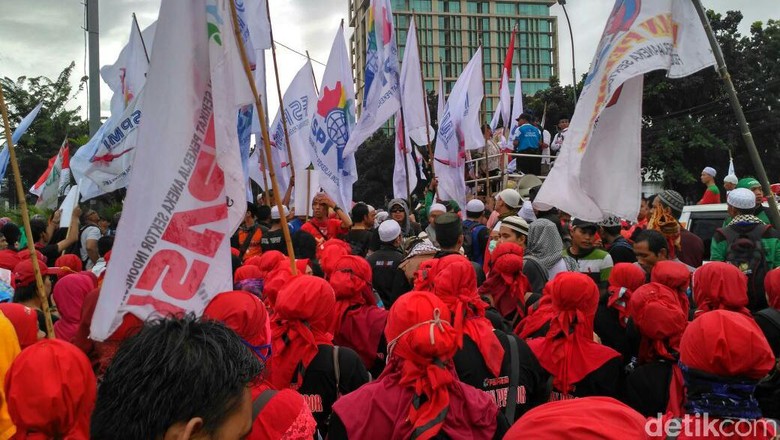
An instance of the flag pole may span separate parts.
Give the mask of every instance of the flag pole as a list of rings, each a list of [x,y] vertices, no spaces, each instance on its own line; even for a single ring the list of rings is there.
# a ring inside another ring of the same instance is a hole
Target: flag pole
[[[134,25],[139,35],[140,41],[141,41],[147,63],[151,62],[150,61],[150,60],[146,45],[139,25],[135,13],[132,13],[132,17]]]
[[[314,81],[315,89],[315,91],[319,97],[319,90],[316,78],[311,61],[310,55],[308,50],[306,50],[306,56],[312,73],[312,77]]]
[[[271,204],[270,198],[268,194],[269,190],[268,175],[267,176],[268,166],[266,163],[266,159],[262,153],[258,155],[263,165],[262,173],[264,185],[263,196],[265,202],[267,206],[270,206]],[[256,143],[255,148],[260,148]]]
[[[428,164],[431,175],[431,182],[435,177],[435,173],[433,164],[434,154],[433,146],[431,141],[429,128],[430,126],[429,116],[430,116],[428,111],[424,111],[425,121],[426,127],[425,125],[427,143],[428,157]],[[422,85],[422,89],[426,92],[423,96],[423,108],[428,110],[427,101],[427,91],[425,87],[423,72],[423,66],[421,57],[418,57],[420,64],[420,80]],[[415,27],[415,33],[417,33],[416,14],[413,9],[413,20]],[[419,43],[418,44],[418,55],[419,53]],[[418,42],[420,38],[416,38]]]
[[[7,146],[9,150],[10,162],[14,176],[17,196],[19,200],[25,235],[27,239],[27,247],[30,253],[38,295],[41,302],[41,307],[45,317],[47,338],[54,339],[54,334],[51,314],[42,276],[38,258],[35,257],[36,251],[31,231],[29,214],[15,151],[7,109],[2,90],[0,86],[0,109],[2,116],[5,131]]]
[[[295,170],[293,157],[291,151],[291,147],[289,138],[286,113],[280,84],[278,67],[275,44],[273,36],[273,27],[270,18],[270,1],[266,1],[266,10],[269,20],[269,30],[271,41],[271,45],[273,62],[277,89],[280,106],[280,111],[288,158],[288,165],[290,169],[291,176],[294,181],[295,175]]]
[[[717,63],[717,70],[726,87],[732,108],[738,121],[741,133],[758,178],[761,184],[764,194],[768,195],[769,215],[772,225],[776,229],[780,229],[780,214],[777,203],[772,194],[767,174],[759,154],[746,119],[733,83],[729,74],[721,48],[717,41],[700,0],[691,0],[701,21],[710,44]]]
[[[488,155],[488,140],[484,139],[483,154],[485,162],[485,181],[486,189],[485,187],[486,201],[490,198],[489,181],[489,172],[487,163]],[[483,89],[483,98],[481,108],[482,115],[480,123],[482,129],[483,137],[484,138],[484,127],[486,123],[486,101],[485,84],[486,80],[484,77],[484,68],[482,69],[483,79],[482,83]],[[475,162],[475,176],[478,177],[479,173],[478,166]],[[475,190],[478,195],[478,178],[475,186]],[[480,48],[482,47],[482,40],[479,38]],[[502,68],[502,78],[503,76],[503,66]]]
[[[406,128],[404,118],[403,105],[401,105],[400,112],[400,129],[401,142],[404,147],[402,151],[406,182],[406,187],[407,203],[411,210],[412,205],[410,184],[408,163],[407,158],[407,151],[410,146],[406,144],[408,139],[406,136]],[[400,134],[396,133],[396,137]]]
[[[237,44],[245,74],[254,98],[262,133],[263,143],[267,163],[271,164],[271,149],[268,128],[264,121],[266,120],[264,111],[251,71],[249,62],[246,53],[239,25],[235,2],[229,1],[234,34]],[[297,276],[297,268],[295,262],[295,256],[292,242],[278,187],[274,170],[272,166],[268,166],[268,171],[274,195],[276,205],[279,210],[283,236],[285,240],[292,274]]]

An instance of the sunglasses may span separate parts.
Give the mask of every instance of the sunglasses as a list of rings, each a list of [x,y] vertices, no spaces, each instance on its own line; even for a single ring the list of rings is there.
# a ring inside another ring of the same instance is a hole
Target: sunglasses
[[[390,210],[391,213],[404,212],[405,212],[403,208],[394,208]]]

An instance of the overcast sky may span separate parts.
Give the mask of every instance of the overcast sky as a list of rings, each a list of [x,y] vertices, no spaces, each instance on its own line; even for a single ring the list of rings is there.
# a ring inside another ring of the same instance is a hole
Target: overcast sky
[[[0,76],[15,78],[24,75],[30,77],[42,75],[53,78],[73,60],[77,63],[73,77],[75,83],[86,73],[85,56],[84,7],[81,0],[0,0]],[[309,50],[313,59],[324,63],[340,20],[347,17],[347,0],[272,0],[271,15],[276,41],[302,52]],[[155,21],[161,0],[102,0],[100,4],[100,65],[113,63],[128,39],[131,22],[131,13],[135,12],[142,28]],[[577,76],[587,71],[614,0],[569,0],[567,6],[575,39]],[[706,7],[722,13],[730,9],[741,9],[744,16],[740,31],[746,35],[752,22],[769,18],[780,18],[780,7],[777,0],[702,0]],[[563,84],[571,84],[571,45],[561,5],[550,7],[551,13],[559,17],[560,71]],[[283,91],[304,62],[304,58],[281,46],[277,46],[280,75]],[[104,83],[101,88],[102,114],[107,117],[109,112],[110,90]],[[87,95],[83,91],[76,100],[86,117]],[[275,97],[273,70],[269,63],[269,96]],[[315,75],[321,77],[324,67],[314,62]],[[278,106],[269,98],[272,116]]]

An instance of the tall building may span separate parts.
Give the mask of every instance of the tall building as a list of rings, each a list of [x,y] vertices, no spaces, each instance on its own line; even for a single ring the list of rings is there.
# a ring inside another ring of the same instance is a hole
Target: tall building
[[[549,10],[556,0],[508,0],[496,1],[474,0],[392,0],[392,4],[399,51],[399,60],[403,60],[403,51],[410,22],[415,15],[424,81],[426,90],[436,90],[439,73],[438,62],[442,63],[445,81],[445,92],[449,93],[456,80],[482,42],[483,48],[483,64],[485,83],[485,120],[489,120],[498,101],[501,72],[512,30],[517,24],[518,32],[515,42],[514,66],[520,66],[524,94],[531,95],[548,87],[550,77],[558,75],[557,18],[550,15]],[[366,21],[370,0],[349,0],[349,24],[354,30],[350,43],[351,58],[355,75],[358,101],[362,98],[366,49]],[[514,87],[514,77],[509,84]]]

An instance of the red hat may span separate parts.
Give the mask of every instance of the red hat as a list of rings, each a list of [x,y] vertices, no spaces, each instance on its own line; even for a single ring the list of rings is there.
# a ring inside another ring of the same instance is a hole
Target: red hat
[[[261,278],[263,278],[276,267],[279,262],[287,259],[287,256],[281,252],[274,250],[263,252],[262,255],[249,258],[245,263],[245,265],[253,265],[259,268],[261,273]]]
[[[25,260],[30,258],[30,253],[29,249],[25,248],[17,252],[17,257],[21,260]],[[38,250],[35,251],[35,252],[39,260],[41,260],[47,263],[48,261],[46,257]]]
[[[698,308],[696,316],[708,311],[720,309],[735,311],[747,315],[752,316],[746,307],[749,303],[747,288],[747,276],[738,268],[728,263],[715,261],[704,265],[696,270],[693,275],[693,292],[694,300]]]
[[[687,293],[692,277],[691,272],[685,264],[675,261],[668,260],[657,262],[653,268],[651,274],[651,281],[662,284],[674,290],[677,294],[681,308],[687,313],[689,309],[690,305]]]
[[[669,350],[678,351],[681,336],[687,326],[687,314],[679,306],[676,293],[670,288],[659,283],[649,283],[634,291],[629,304],[629,310],[636,326],[643,338],[640,348],[639,357],[642,362],[650,362],[660,357],[674,362],[675,358]]]
[[[0,268],[3,268],[12,271],[16,265],[20,262],[20,258],[18,256],[16,252],[10,249],[0,250]]]
[[[24,287],[29,285],[35,282],[35,273],[33,267],[33,261],[30,259],[26,259],[19,262],[14,268],[12,274],[12,278],[15,288]],[[56,268],[49,268],[44,261],[38,259],[38,265],[42,276],[48,275],[61,276],[65,273],[63,270]]]
[[[12,324],[16,332],[21,349],[24,349],[38,341],[38,320],[36,311],[29,307],[15,303],[0,303],[0,311]]]
[[[780,268],[769,271],[766,275],[764,281],[765,291],[769,306],[776,309],[780,309]]]
[[[83,263],[79,257],[73,254],[66,254],[57,258],[55,262],[54,266],[59,268],[66,267],[70,268],[74,272],[79,272],[83,271]]]
[[[624,329],[628,321],[628,304],[634,291],[645,283],[645,274],[643,270],[635,264],[627,263],[617,263],[613,268],[610,274],[608,291],[610,295],[607,301],[607,305],[618,312],[619,323]]]
[[[270,321],[265,306],[256,296],[244,291],[231,291],[218,294],[210,301],[203,313],[204,318],[211,319],[222,322],[250,345],[253,352],[264,362],[259,350],[270,343],[271,336],[270,327]],[[265,347],[267,354],[270,347]]]
[[[251,265],[243,265],[236,269],[234,276],[234,283],[248,279],[261,278],[262,276],[260,269],[255,266]]]

